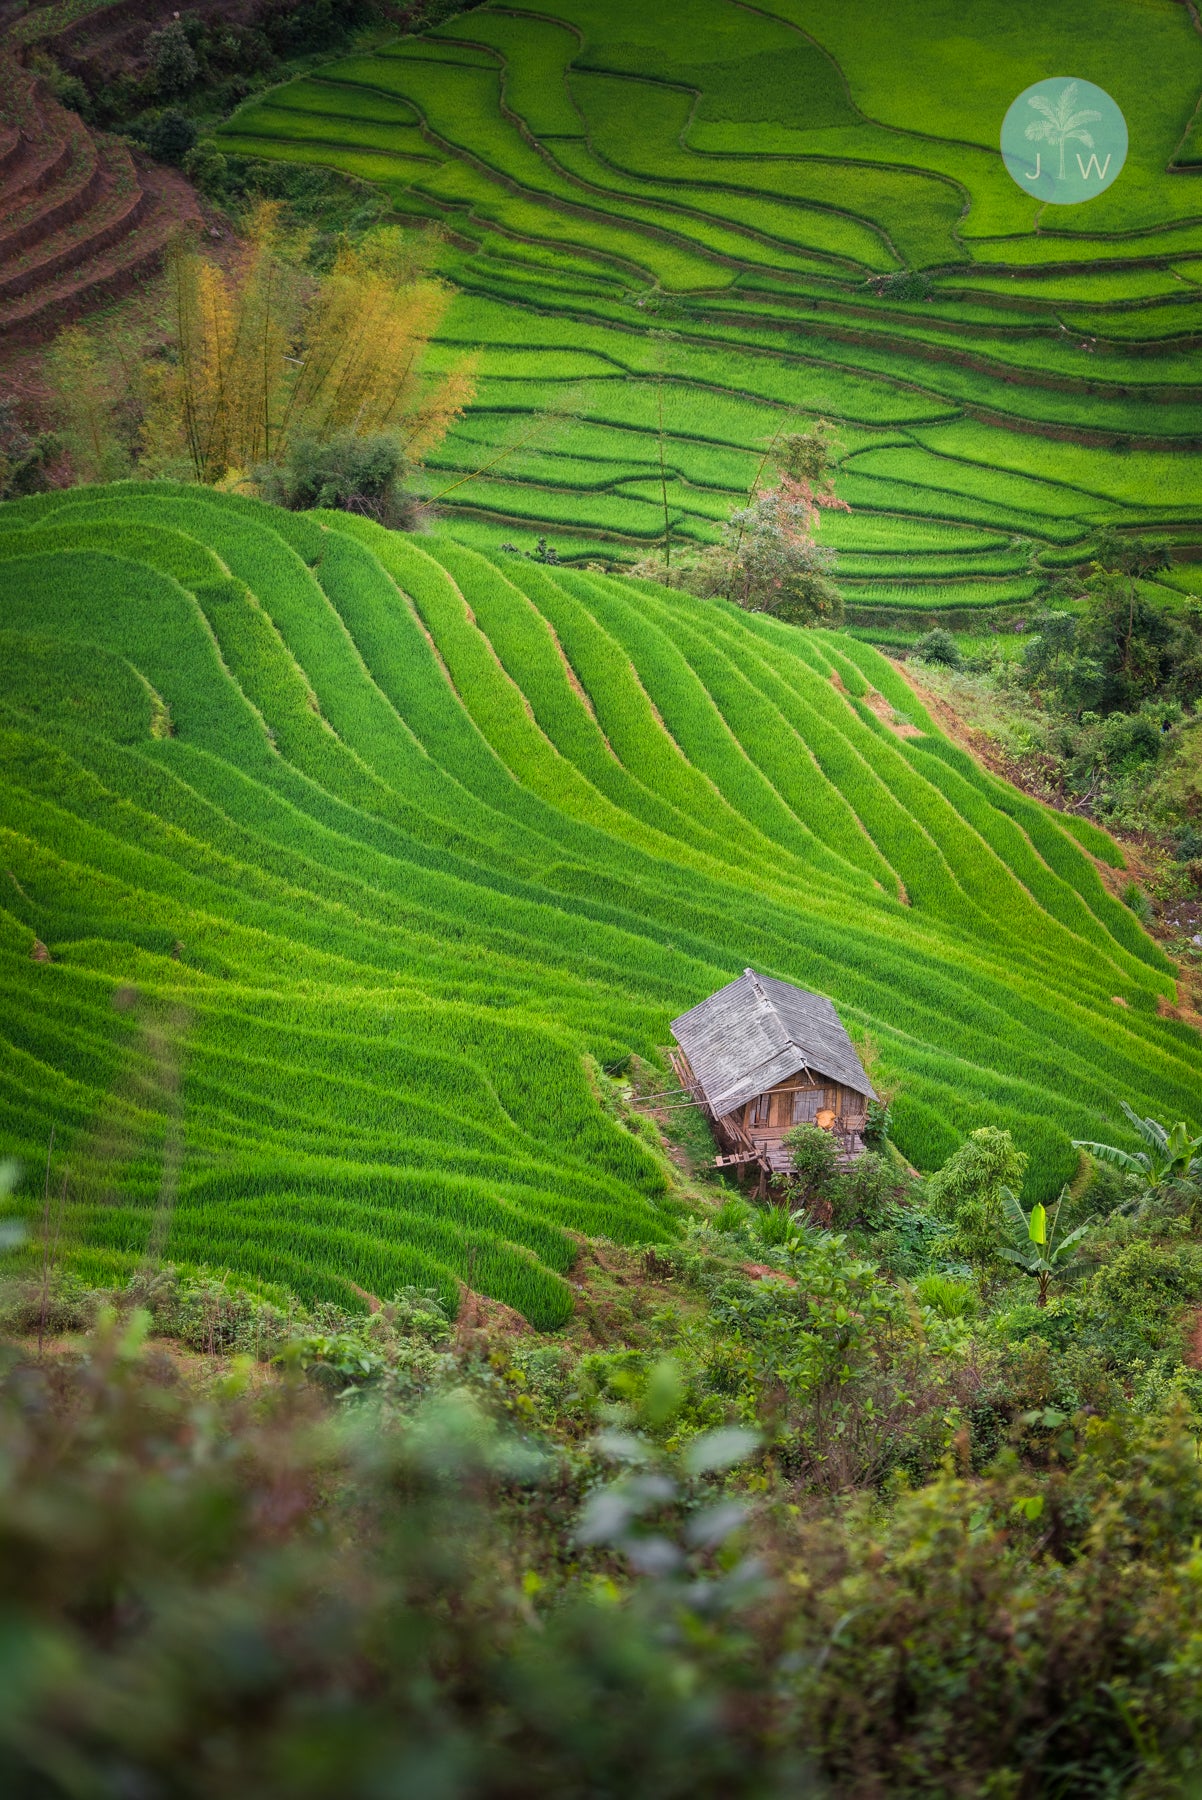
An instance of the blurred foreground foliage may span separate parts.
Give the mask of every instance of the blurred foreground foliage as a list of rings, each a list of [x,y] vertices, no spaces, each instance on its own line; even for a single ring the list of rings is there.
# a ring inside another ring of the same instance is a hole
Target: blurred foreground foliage
[[[1195,1425],[1181,1401],[1152,1416],[1121,1409],[1106,1419],[1045,1408],[1029,1423],[1039,1458],[1007,1448],[983,1476],[957,1472],[953,1457],[928,1485],[801,1507],[768,1488],[754,1434],[725,1426],[673,1452],[661,1439],[679,1401],[672,1365],[659,1364],[624,1418],[573,1451],[514,1421],[502,1379],[487,1360],[450,1358],[441,1387],[406,1406],[368,1398],[334,1407],[293,1368],[264,1388],[238,1363],[201,1391],[143,1343],[146,1315],[108,1313],[75,1357],[36,1363],[12,1354],[0,1388],[0,1780],[13,1796],[609,1796],[860,1794],[1178,1794],[1202,1756],[1202,1478]]]
[[[437,1292],[406,1288],[371,1317],[236,1291],[215,1275],[144,1266],[121,1294],[89,1289],[57,1267],[14,1277],[4,1300],[0,1398],[0,1784],[13,1796],[461,1797],[893,1795],[1179,1795],[1202,1770],[1202,1478],[1196,1387],[1175,1322],[1202,1297],[1202,1262],[1182,1193],[1157,1212],[1123,1210],[1126,1176],[1102,1168],[1067,1206],[1109,1209],[1092,1274],[1039,1309],[990,1256],[954,1276],[946,1221],[904,1237],[897,1214],[924,1217],[922,1194],[899,1186],[849,1234],[732,1198],[675,1244],[639,1253],[596,1246],[586,1335],[491,1332],[452,1319]],[[890,1275],[881,1258],[923,1263],[915,1283]]]
[[[247,1793],[266,1800],[475,1800],[829,1796],[1179,1796],[1202,1782],[1202,1253],[1197,1172],[1184,1150],[1152,1192],[1141,1167],[1086,1159],[1041,1237],[1007,1191],[1021,1173],[1007,1135],[983,1127],[925,1184],[894,1154],[882,1119],[878,1150],[849,1173],[812,1157],[770,1208],[734,1196],[695,1214],[680,1241],[636,1250],[598,1242],[581,1248],[578,1315],[554,1337],[414,1286],[369,1313],[236,1289],[215,1271],[177,1269],[148,1255],[122,1290],[91,1288],[59,1259],[50,1162],[41,1230],[17,1209],[0,1214],[11,1271],[0,1293],[0,1792],[32,1800],[188,1800]],[[1082,1226],[1085,1248],[1044,1298],[1003,1255],[1016,1213],[1037,1249]]]

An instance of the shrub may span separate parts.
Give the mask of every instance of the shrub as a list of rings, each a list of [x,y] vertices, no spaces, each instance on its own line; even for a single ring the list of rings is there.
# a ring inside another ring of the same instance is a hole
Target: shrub
[[[392,529],[412,529],[417,515],[417,503],[404,492],[402,484],[406,464],[403,449],[394,434],[382,432],[360,437],[347,430],[321,442],[306,438],[295,443],[283,467],[264,466],[255,473],[265,498],[296,511],[320,507],[362,514]]]
[[[871,1232],[881,1230],[887,1222],[897,1183],[893,1167],[878,1155],[866,1150],[849,1168],[835,1175],[829,1182],[827,1196],[831,1209],[831,1223],[837,1229],[859,1228]]]
[[[31,1676],[11,1692],[0,1723],[0,1766],[12,1795],[64,1793],[64,1757],[93,1795],[239,1792],[362,1800],[382,1792],[473,1795],[479,1800],[619,1792],[677,1800],[764,1794],[765,1754],[724,1701],[741,1652],[725,1616],[754,1600],[752,1572],[712,1575],[707,1565],[742,1515],[718,1516],[693,1475],[673,1480],[657,1466],[652,1500],[619,1477],[576,1524],[574,1500],[555,1502],[549,1459],[504,1436],[468,1392],[408,1423],[335,1433],[317,1396],[287,1377],[264,1404],[227,1392],[196,1400],[173,1377],[134,1364],[135,1332],[110,1332],[77,1370],[24,1367],[0,1387],[0,1528],[7,1564],[0,1614],[6,1645]],[[722,1469],[747,1453],[754,1438],[743,1431],[697,1444],[686,1467]],[[615,1574],[624,1585],[562,1584],[552,1549]],[[336,1383],[345,1345],[312,1350]],[[686,1498],[703,1528],[686,1540],[679,1524]],[[624,1573],[651,1565],[657,1545],[668,1546],[646,1582]],[[642,1556],[643,1515],[656,1534]],[[524,1598],[515,1605],[516,1571],[525,1572]],[[544,1532],[529,1529],[539,1505]]]
[[[51,1335],[83,1331],[92,1328],[99,1306],[109,1297],[88,1288],[77,1275],[68,1270],[51,1270],[44,1283],[40,1274],[6,1282],[0,1297],[0,1331],[17,1335],[29,1335],[43,1328]]]
[[[882,1229],[874,1236],[873,1253],[883,1268],[902,1279],[913,1280],[947,1259],[947,1244],[951,1229],[922,1206],[894,1200],[887,1208]]]
[[[1202,860],[1202,831],[1195,822],[1187,822],[1175,833],[1175,856],[1178,861],[1189,863]]]
[[[451,1336],[451,1322],[444,1304],[437,1290],[432,1288],[422,1289],[409,1285],[398,1291],[385,1312],[388,1324],[399,1334],[415,1337],[432,1344],[443,1344]]]
[[[953,1227],[946,1246],[949,1255],[958,1255],[988,1271],[1000,1265],[999,1251],[1005,1239],[1003,1188],[1020,1188],[1029,1158],[1017,1149],[1009,1132],[993,1126],[974,1130],[938,1173],[930,1178],[926,1191],[933,1213]]]
[[[828,1184],[835,1173],[837,1162],[837,1146],[832,1134],[813,1124],[800,1124],[785,1133],[784,1142],[791,1154],[793,1163],[793,1180],[804,1199],[811,1200],[824,1194]]]
[[[47,466],[57,449],[57,440],[49,433],[34,435],[27,431],[18,418],[15,399],[4,395],[0,400],[0,501],[42,491],[47,485]]]
[[[930,278],[921,270],[906,269],[870,277],[865,284],[875,292],[879,297],[905,301],[927,301],[932,298],[933,290]]]
[[[75,111],[91,123],[95,121],[95,108],[92,96],[84,82],[76,75],[65,71],[53,58],[43,51],[35,49],[30,58],[30,67],[45,82],[56,99],[63,105]]]
[[[290,1332],[287,1317],[273,1306],[202,1272],[201,1276],[178,1283],[173,1280],[150,1298],[149,1310],[158,1330],[182,1340],[189,1348],[201,1354],[249,1354],[262,1361],[282,1350]]]
[[[866,1123],[863,1135],[863,1142],[870,1148],[877,1151],[882,1150],[889,1139],[892,1121],[891,1103],[886,1100],[868,1100]]]
[[[148,129],[146,140],[148,150],[156,160],[181,167],[187,155],[197,143],[198,129],[193,119],[179,108],[167,108],[157,116]]]
[[[220,201],[226,197],[229,172],[228,158],[210,142],[202,140],[187,152],[182,161],[183,171],[201,193],[211,200]]]
[[[1175,1307],[1202,1297],[1202,1256],[1194,1245],[1172,1247],[1158,1246],[1144,1240],[1137,1240],[1126,1247],[1094,1276],[1092,1285],[1095,1295],[1116,1312],[1126,1314],[1145,1314],[1159,1322]]]
[[[946,628],[933,628],[915,643],[913,654],[920,660],[953,668],[961,668],[963,661],[962,652],[954,635]]]

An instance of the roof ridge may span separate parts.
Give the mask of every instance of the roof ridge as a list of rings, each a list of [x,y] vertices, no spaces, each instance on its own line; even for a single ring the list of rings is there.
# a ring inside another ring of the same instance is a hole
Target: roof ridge
[[[743,974],[750,980],[753,990],[760,1001],[772,1008],[775,1013],[775,1008],[771,999],[764,988],[762,980],[756,971],[749,967],[745,967]]]

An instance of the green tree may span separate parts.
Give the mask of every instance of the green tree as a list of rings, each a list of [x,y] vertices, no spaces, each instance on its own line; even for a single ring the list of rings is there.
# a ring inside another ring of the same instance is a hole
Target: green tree
[[[946,1249],[986,1271],[996,1269],[1006,1231],[1004,1191],[1021,1185],[1029,1158],[1014,1145],[1010,1132],[993,1126],[974,1129],[942,1168],[928,1180],[927,1195],[932,1212],[953,1227],[946,1241]]]
[[[61,331],[44,359],[62,446],[69,455],[76,482],[105,482],[127,475],[130,459],[113,422],[120,378],[99,352],[95,340],[82,326],[74,325]]]
[[[756,498],[749,506],[733,513],[725,529],[723,551],[712,565],[716,589],[748,611],[768,613],[790,623],[837,625],[843,618],[843,601],[831,576],[837,560],[835,551],[817,544],[812,534],[814,508],[798,487],[783,481],[780,486]]]
[[[1068,708],[1102,714],[1137,711],[1148,700],[1171,695],[1189,705],[1202,693],[1202,621],[1194,609],[1159,604],[1144,585],[1172,563],[1167,545],[1106,529],[1099,533],[1094,557],[1085,572],[1071,571],[1040,589],[1043,610],[1032,619],[1033,631],[1022,660],[1030,686],[1049,689]]]
[[[1001,1192],[1005,1216],[1014,1242],[1001,1248],[999,1254],[1019,1267],[1038,1282],[1037,1306],[1046,1307],[1049,1284],[1054,1276],[1065,1273],[1076,1258],[1077,1248],[1089,1229],[1089,1224],[1085,1223],[1066,1233],[1060,1233],[1059,1222],[1067,1188],[1063,1188],[1050,1214],[1038,1201],[1027,1215],[1010,1188],[1003,1185]]]
[[[177,16],[162,29],[149,35],[146,46],[150,59],[152,77],[156,91],[165,96],[176,96],[186,92],[197,80],[199,73],[199,62],[181,21]]]
[[[1077,619],[1074,613],[1049,605],[1047,609],[1033,615],[1030,621],[1032,632],[1028,637],[1023,654],[1023,670],[1031,687],[1057,687],[1074,660],[1077,649]],[[1051,600],[1055,596],[1049,590],[1046,597]]]
[[[778,432],[765,449],[745,506],[733,512],[723,529],[723,540],[671,569],[667,557],[667,514],[665,509],[665,553],[663,559],[650,559],[635,566],[633,573],[710,598],[726,598],[748,611],[768,614],[797,625],[839,626],[844,612],[842,597],[832,577],[837,559],[835,550],[816,543],[815,530],[819,509],[851,510],[833,492],[837,445],[826,422],[820,419],[808,431]],[[760,477],[771,462],[780,477],[775,487],[760,492]]]

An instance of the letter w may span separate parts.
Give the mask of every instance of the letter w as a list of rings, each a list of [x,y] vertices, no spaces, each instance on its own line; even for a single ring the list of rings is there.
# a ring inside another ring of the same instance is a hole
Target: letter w
[[[1096,154],[1091,154],[1088,165],[1083,162],[1078,152],[1076,157],[1083,179],[1089,179],[1091,170],[1096,170],[1100,181],[1105,179],[1112,153],[1108,153],[1104,164],[1099,165]]]

